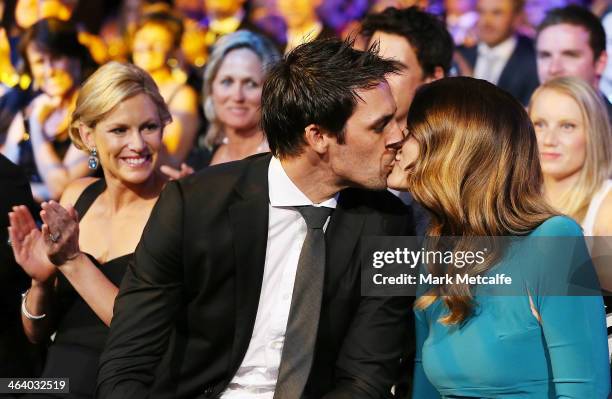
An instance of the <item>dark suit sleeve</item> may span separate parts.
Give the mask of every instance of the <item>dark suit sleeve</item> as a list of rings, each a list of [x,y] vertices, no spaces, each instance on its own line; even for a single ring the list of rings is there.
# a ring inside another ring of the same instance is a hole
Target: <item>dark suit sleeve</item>
[[[153,383],[156,369],[167,346],[174,319],[182,300],[183,199],[179,184],[171,181],[162,193],[153,210],[135,254],[134,261],[129,265],[114,306],[114,313],[105,350],[101,357],[98,378],[97,398],[146,398]]]
[[[328,399],[373,399],[392,397],[391,387],[397,383],[400,369],[400,359],[404,356],[407,342],[413,340],[414,332],[410,330],[413,324],[412,307],[413,297],[367,297],[363,296],[341,349],[336,365],[336,377],[335,389],[323,398]],[[393,216],[396,225],[379,234],[383,235],[414,235],[413,218],[408,214]]]

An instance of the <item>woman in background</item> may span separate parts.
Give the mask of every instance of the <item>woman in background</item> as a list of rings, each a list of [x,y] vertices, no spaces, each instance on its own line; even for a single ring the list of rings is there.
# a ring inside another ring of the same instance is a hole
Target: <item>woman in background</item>
[[[529,113],[535,129],[544,181],[544,194],[549,203],[560,212],[566,214],[581,224],[585,236],[612,236],[612,133],[606,108],[599,94],[581,79],[568,77],[554,79],[541,85],[533,94],[529,107]],[[602,287],[607,291],[612,291],[612,267],[607,260],[599,264],[598,260],[610,255],[610,246],[606,244],[607,238],[591,238],[590,249],[596,265]],[[608,323],[612,324],[612,302],[609,295],[604,298],[606,304]],[[608,330],[610,351],[612,357],[612,331]]]
[[[199,127],[198,106],[197,92],[187,84],[187,75],[177,68],[173,68],[170,64],[172,58],[180,46],[183,29],[183,25],[181,19],[173,14],[166,4],[155,4],[145,9],[141,22],[134,35],[132,56],[134,64],[138,66],[150,74],[157,85],[168,106],[174,121],[165,128],[163,143],[170,158],[169,163],[175,166],[184,161],[193,147],[197,131]]]
[[[93,71],[95,64],[91,58],[87,49],[79,43],[74,25],[57,19],[43,19],[28,29],[23,37],[20,45],[28,74],[38,81],[41,92],[29,105],[15,116],[1,151],[9,159],[23,167],[30,180],[34,198],[40,201],[59,198],[66,187],[74,180],[88,174],[87,157],[71,144],[69,133],[70,117],[74,108],[79,85]]]
[[[154,205],[166,181],[157,169],[163,129],[171,120],[170,113],[154,82],[147,73],[132,65],[112,62],[100,68],[83,86],[77,100],[70,129],[72,140],[79,149],[89,154],[89,165],[93,168],[101,166],[103,179],[79,179],[68,186],[59,204],[53,201],[42,203],[41,217],[44,223],[40,231],[26,207],[15,207],[9,215],[10,223],[9,233],[16,260],[31,278],[31,287],[23,295],[21,310],[24,330],[30,341],[45,343],[56,332],[48,353],[42,376],[70,378],[70,398],[93,398],[96,384],[98,358],[104,346],[119,285]]]
[[[410,191],[415,199],[431,214],[428,237],[459,236],[461,245],[478,237],[505,236],[522,237],[504,249],[494,248],[482,264],[474,263],[466,265],[461,272],[472,276],[493,276],[501,272],[512,278],[512,285],[505,288],[446,282],[416,296],[415,308],[417,345],[413,397],[423,399],[446,397],[479,398],[583,398],[606,399],[610,391],[610,383],[602,296],[560,296],[559,288],[567,290],[576,274],[596,280],[591,262],[573,262],[590,258],[580,228],[572,219],[557,215],[541,195],[543,180],[539,163],[536,138],[527,114],[519,103],[508,94],[488,82],[469,78],[446,78],[427,85],[417,92],[408,115],[407,136],[387,183],[391,188]],[[507,295],[494,295],[489,289],[503,289]],[[535,251],[542,245],[546,245],[545,251]]]
[[[529,107],[529,113],[535,129],[544,181],[544,192],[548,201],[554,208],[578,221],[583,227],[585,236],[612,236],[612,132],[605,107],[599,95],[587,84],[578,78],[565,77],[555,79],[541,85],[533,95]]]
[[[205,116],[210,121],[204,144],[213,151],[211,164],[215,164],[242,159],[253,154],[270,151],[260,125],[261,91],[266,75],[270,68],[280,57],[278,51],[271,42],[261,36],[249,31],[237,31],[237,32],[221,37],[216,44],[206,67],[203,92]]]

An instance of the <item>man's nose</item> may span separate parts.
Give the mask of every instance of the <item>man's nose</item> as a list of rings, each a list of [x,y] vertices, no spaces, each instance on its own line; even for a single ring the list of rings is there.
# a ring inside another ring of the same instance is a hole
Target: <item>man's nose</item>
[[[558,57],[553,56],[550,61],[548,68],[548,71],[549,75],[553,77],[558,76],[562,73],[563,67],[562,69],[562,64]]]
[[[396,150],[402,147],[404,136],[403,131],[400,127],[396,120],[394,120],[391,122],[393,126],[391,126],[389,134],[387,138],[386,144],[386,148]]]

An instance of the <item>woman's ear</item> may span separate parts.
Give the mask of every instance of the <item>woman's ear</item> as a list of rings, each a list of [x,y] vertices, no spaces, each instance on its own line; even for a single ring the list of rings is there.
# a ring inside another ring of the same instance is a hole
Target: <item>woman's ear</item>
[[[87,126],[84,123],[80,122],[78,128],[81,139],[84,145],[90,150],[95,147],[96,147],[94,138],[94,134],[93,129]]]

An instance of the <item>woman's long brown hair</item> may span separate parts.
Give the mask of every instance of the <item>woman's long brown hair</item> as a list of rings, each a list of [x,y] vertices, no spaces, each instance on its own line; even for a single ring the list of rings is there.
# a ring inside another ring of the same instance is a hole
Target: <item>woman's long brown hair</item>
[[[428,236],[460,236],[464,242],[475,236],[514,236],[527,234],[556,213],[546,203],[542,195],[543,180],[539,162],[536,136],[526,111],[512,96],[486,81],[462,77],[455,77],[440,80],[424,86],[417,92],[408,115],[408,131],[419,144],[419,155],[408,177],[410,190],[414,197],[431,215]],[[440,321],[445,324],[461,323],[471,315],[474,307],[471,290],[468,284],[442,285],[418,299],[415,305],[417,309],[425,309],[440,296],[450,311]],[[463,267],[462,272],[471,275],[479,275],[490,269],[499,258],[491,255],[485,263]]]

